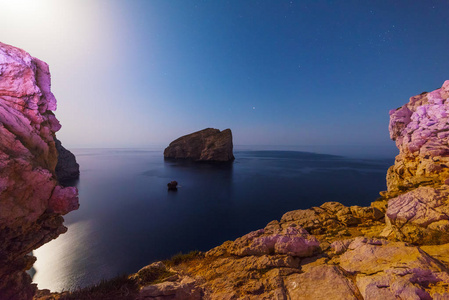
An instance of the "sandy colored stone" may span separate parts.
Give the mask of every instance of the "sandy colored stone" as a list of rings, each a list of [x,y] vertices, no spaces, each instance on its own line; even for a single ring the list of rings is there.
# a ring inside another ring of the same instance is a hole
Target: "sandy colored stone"
[[[390,220],[392,224],[399,226],[410,223],[425,227],[434,222],[449,219],[449,217],[446,213],[448,212],[448,207],[446,202],[449,195],[449,189],[436,189],[429,187],[423,186],[389,200],[386,215]]]
[[[348,246],[348,250],[340,258],[340,266],[348,272],[353,273],[374,274],[390,268],[410,268],[408,269],[419,268],[428,269],[437,272],[446,271],[445,266],[440,262],[433,258],[417,247],[411,246],[401,242],[390,242],[380,239],[370,239],[362,237],[358,237]]]
[[[387,175],[387,187],[389,192],[393,192],[397,191],[402,192],[415,188],[419,185],[426,184],[437,184],[441,185],[449,176],[449,148],[448,144],[449,134],[449,107],[448,96],[449,80],[447,80],[440,89],[428,93],[424,93],[410,98],[409,102],[400,108],[390,111],[390,122],[389,126],[390,136],[395,142],[400,152],[396,157],[394,166],[389,169]]]
[[[228,254],[241,256],[256,255],[279,254],[284,254],[292,256],[303,257],[311,256],[320,251],[319,243],[317,239],[309,234],[306,230],[298,226],[293,226],[282,229],[280,228],[270,229],[262,229],[252,232],[237,239],[231,243],[224,244],[208,252],[206,255],[221,255],[226,253]]]
[[[358,290],[351,280],[346,277],[343,270],[336,266],[321,265],[311,268],[308,272],[300,274],[295,274],[288,276],[285,280],[285,287],[290,298],[291,299],[318,299],[326,300],[331,299],[339,300],[360,299]]]
[[[178,281],[173,282],[169,281],[151,285],[141,288],[139,295],[137,299],[141,300],[146,299],[158,299],[162,300],[166,299],[193,300],[202,300],[202,292],[201,288],[199,288],[194,279],[187,276],[184,276]]]

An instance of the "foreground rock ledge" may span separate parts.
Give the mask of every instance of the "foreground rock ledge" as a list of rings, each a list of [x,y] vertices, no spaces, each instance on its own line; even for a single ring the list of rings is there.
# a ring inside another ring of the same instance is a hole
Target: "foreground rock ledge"
[[[174,159],[189,159],[195,161],[203,161],[226,162],[234,160],[233,150],[232,133],[230,129],[221,130],[210,128],[208,128],[197,132],[183,136],[173,141],[169,145],[164,151],[164,157]]]
[[[116,284],[114,290],[109,292],[104,299],[176,299],[189,300],[212,299],[216,300],[229,299],[305,299],[342,299],[449,299],[449,245],[430,245],[422,247],[380,237],[381,233],[386,226],[383,212],[374,207],[345,206],[336,202],[328,202],[318,207],[288,212],[278,221],[272,221],[264,228],[250,233],[233,241],[229,241],[205,253],[189,254],[169,261],[155,262]],[[103,299],[101,294],[91,292],[54,294],[43,291],[38,299],[75,299],[79,297],[87,299]],[[111,294],[116,298],[108,298]]]
[[[52,111],[56,110],[56,100],[51,91],[49,66],[20,49],[0,43],[0,242],[0,299],[31,299],[37,287],[31,284],[31,277],[24,272],[33,265],[35,258],[28,253],[48,242],[67,230],[64,226],[62,216],[70,211],[78,208],[77,190],[73,187],[64,187],[59,184],[56,174],[56,166],[58,162],[58,152],[55,142],[56,138],[55,133],[61,126]]]

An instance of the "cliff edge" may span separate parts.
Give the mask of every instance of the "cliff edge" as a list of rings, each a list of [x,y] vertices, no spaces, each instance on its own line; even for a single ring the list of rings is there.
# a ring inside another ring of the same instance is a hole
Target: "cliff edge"
[[[24,272],[31,267],[36,259],[28,253],[67,231],[61,216],[78,207],[77,189],[73,187],[62,187],[58,182],[55,169],[58,162],[58,153],[55,142],[55,134],[61,126],[52,111],[56,110],[56,100],[51,91],[49,67],[46,63],[31,56],[21,49],[0,43],[0,241],[0,299],[31,299],[37,288],[31,284],[31,277]]]
[[[230,129],[221,130],[210,128],[206,128],[206,129],[183,136],[173,141],[169,145],[164,151],[164,158],[183,159],[190,159],[196,161],[206,161],[225,162],[234,160],[233,150],[232,133]]]

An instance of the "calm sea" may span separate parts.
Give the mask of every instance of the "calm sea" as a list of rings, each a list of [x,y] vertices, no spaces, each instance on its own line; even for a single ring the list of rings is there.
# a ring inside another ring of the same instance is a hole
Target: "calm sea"
[[[167,258],[181,251],[186,253],[192,250],[205,251],[228,240],[232,240],[249,232],[263,227],[272,220],[279,219],[287,211],[318,206],[327,201],[338,201],[346,205],[368,205],[378,197],[378,192],[385,189],[385,177],[387,169],[393,163],[393,159],[353,159],[344,157],[291,151],[235,151],[235,163],[225,165],[164,161],[162,151],[118,149],[82,149],[73,151],[81,167],[80,180],[75,184],[79,187],[80,209],[65,216],[68,232],[33,252],[37,259],[34,267],[36,272],[33,278],[38,287],[58,291],[82,287],[121,274],[135,272],[152,261]],[[180,186],[177,192],[167,192],[167,182],[177,180]]]

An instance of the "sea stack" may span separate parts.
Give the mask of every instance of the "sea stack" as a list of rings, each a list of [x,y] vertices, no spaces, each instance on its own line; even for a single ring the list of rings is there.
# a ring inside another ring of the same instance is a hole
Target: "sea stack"
[[[228,162],[234,160],[233,150],[232,133],[230,129],[220,130],[211,128],[208,128],[183,136],[173,141],[169,145],[164,151],[164,157],[174,159],[189,159],[195,161]]]
[[[37,287],[31,283],[31,278],[25,271],[31,268],[36,258],[29,254],[35,249],[55,238],[67,230],[63,223],[63,215],[78,208],[78,193],[76,187],[64,187],[59,184],[56,169],[59,155],[55,140],[55,133],[62,127],[52,111],[56,110],[56,100],[50,89],[51,85],[49,68],[46,63],[33,57],[21,49],[0,43],[0,242],[0,299],[32,299]]]

